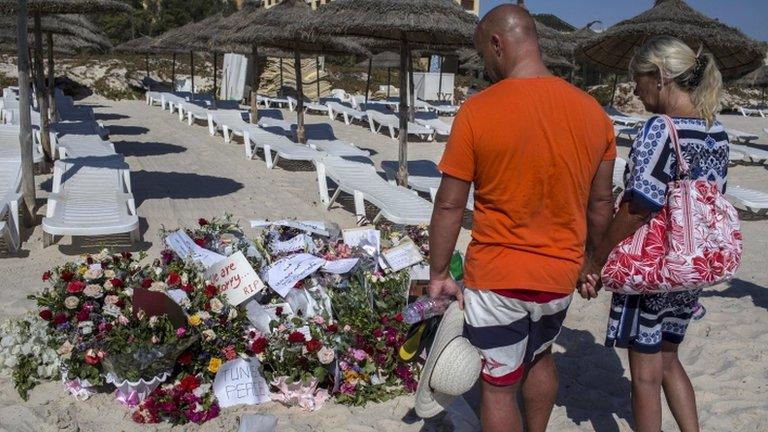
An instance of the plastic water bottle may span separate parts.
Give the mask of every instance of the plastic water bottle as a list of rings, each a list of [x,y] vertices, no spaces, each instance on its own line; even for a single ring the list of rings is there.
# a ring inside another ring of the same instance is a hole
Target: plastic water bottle
[[[408,324],[413,324],[444,313],[451,301],[448,297],[442,297],[433,299],[428,296],[421,296],[417,300],[406,306],[403,312],[403,319]]]

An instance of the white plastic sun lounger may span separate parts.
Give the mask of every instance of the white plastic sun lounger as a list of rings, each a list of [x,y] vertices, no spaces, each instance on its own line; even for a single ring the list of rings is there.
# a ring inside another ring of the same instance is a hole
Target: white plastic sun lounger
[[[152,106],[156,104],[161,104],[162,92],[158,91],[147,91],[145,94],[145,98],[147,105]]]
[[[295,161],[314,161],[324,156],[325,153],[304,145],[291,142],[286,136],[275,134],[263,129],[257,128],[244,132],[244,140],[246,143],[246,156],[252,160],[256,148],[262,148],[265,156],[265,161],[268,169],[272,169],[278,163],[279,159],[283,159]],[[273,158],[272,152],[276,153]]]
[[[760,164],[765,163],[768,159],[768,151],[742,145],[730,143],[732,144],[729,144],[730,150],[745,154],[745,159],[747,159],[751,162]]]
[[[746,132],[741,131],[736,129],[726,128],[725,130],[728,136],[731,141],[749,143],[760,138],[758,135]]]
[[[642,126],[638,125],[632,126],[626,126],[614,123],[614,130],[616,138],[620,138],[623,136],[630,140],[634,140],[637,136],[640,131]]]
[[[627,165],[627,161],[620,157],[615,158],[612,180],[613,178],[613,191],[616,192],[623,190],[624,186],[624,176],[626,169]]]
[[[433,104],[423,100],[417,99],[416,104],[417,109],[420,101],[429,111],[437,113],[438,115],[451,116],[456,114],[459,110],[459,106],[452,105],[446,104]]]
[[[317,112],[323,114],[327,114],[329,109],[326,105],[308,100],[304,99],[303,106],[304,112]],[[287,97],[290,111],[295,111],[298,105],[298,101],[294,98],[290,96]]]
[[[252,127],[258,127],[243,120],[245,113],[239,110],[214,110],[207,113],[209,133],[211,136],[215,136],[217,130],[222,130],[222,134],[226,143],[231,142],[232,135],[243,136],[243,131]]]
[[[66,135],[52,142],[52,151],[54,155],[58,154],[59,159],[90,157],[97,157],[114,155],[116,154],[114,146],[110,141],[106,141],[95,135]]]
[[[0,160],[21,160],[21,154],[19,138],[20,130],[18,125],[0,125]],[[33,139],[32,147],[33,163],[37,164],[43,161],[44,155],[42,146],[40,143]]]
[[[139,241],[139,222],[133,196],[130,189],[130,178],[129,169],[120,155],[108,157],[59,160],[54,165],[53,189],[48,198],[46,216],[41,223],[44,233],[44,248],[52,244],[55,236],[97,236],[130,233],[131,242]]]
[[[289,107],[290,101],[286,98],[272,97],[257,95],[257,103],[261,103],[264,107],[271,108],[272,106],[285,107]]]
[[[370,152],[359,148],[350,143],[340,140],[312,139],[307,139],[307,145],[312,148],[326,153],[333,156],[355,158],[370,158]]]
[[[350,161],[335,156],[328,156],[316,161],[318,185],[321,199],[329,210],[342,191],[354,196],[355,212],[359,220],[363,220],[365,216],[365,200],[378,208],[379,212],[372,221],[376,223],[382,217],[396,224],[411,225],[428,224],[431,218],[432,208],[431,203],[418,196],[416,192],[403,187],[390,184],[380,176],[372,165],[363,163]],[[338,185],[333,196],[329,196],[327,177]]]
[[[768,193],[736,186],[728,185],[726,192],[726,196],[734,203],[743,206],[748,211],[756,214],[760,216],[765,216],[768,212]]]
[[[326,104],[329,108],[328,112],[330,120],[335,120],[339,114],[341,115],[346,125],[351,125],[352,121],[355,120],[362,122],[367,118],[365,112],[356,109],[342,104],[342,103],[332,101]]]
[[[19,193],[21,181],[21,167],[20,160],[0,160],[0,239],[5,245],[7,249],[11,252],[17,251],[20,245],[19,224],[19,210],[18,203],[21,198],[21,194]]]
[[[408,187],[419,192],[428,193],[432,201],[434,201],[442,179],[442,175],[437,166],[432,160],[413,160],[408,162]],[[396,177],[399,166],[397,161],[384,161],[380,164],[386,175],[388,181],[392,184],[396,184]],[[465,208],[470,211],[474,211],[474,187],[472,186],[470,190]]]
[[[391,114],[387,114],[377,111],[368,109],[366,112],[368,119],[370,130],[375,134],[379,133],[382,128],[387,128],[392,139],[397,139],[398,135],[394,132],[399,130],[399,119],[397,115]],[[422,139],[429,141],[433,140],[435,131],[429,127],[416,123],[408,122],[408,135],[414,135]]]
[[[426,126],[434,130],[437,135],[446,136],[450,136],[452,128],[452,124],[447,123],[437,117],[437,114],[431,113],[416,113],[415,122],[421,125]]]
[[[765,113],[762,109],[751,107],[747,107],[739,106],[738,108],[742,115],[746,117],[751,116],[755,116],[766,117]]]

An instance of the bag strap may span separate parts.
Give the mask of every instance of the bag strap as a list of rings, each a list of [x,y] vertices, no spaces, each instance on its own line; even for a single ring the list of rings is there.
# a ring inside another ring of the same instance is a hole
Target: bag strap
[[[687,162],[683,156],[681,147],[679,141],[677,130],[671,117],[663,114],[659,116],[665,121],[669,134],[670,140],[672,141],[673,147],[677,157],[676,178],[680,179],[689,175],[690,168]]]

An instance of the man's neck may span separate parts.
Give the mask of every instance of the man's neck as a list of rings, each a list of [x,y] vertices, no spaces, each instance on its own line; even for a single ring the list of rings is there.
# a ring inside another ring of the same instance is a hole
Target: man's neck
[[[504,78],[526,78],[547,77],[552,76],[552,74],[539,57],[534,59],[526,60],[517,62],[505,75]]]

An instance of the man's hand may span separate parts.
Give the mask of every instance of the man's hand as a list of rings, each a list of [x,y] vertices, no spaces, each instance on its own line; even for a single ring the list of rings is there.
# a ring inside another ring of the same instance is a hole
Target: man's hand
[[[459,286],[450,275],[438,276],[433,275],[430,277],[429,290],[429,296],[432,298],[449,297],[456,297],[459,303],[460,308],[464,309],[463,294]]]
[[[580,295],[585,299],[589,299],[596,298],[602,285],[602,282],[600,277],[602,269],[596,265],[591,257],[586,257],[580,273],[577,289],[578,289]]]

